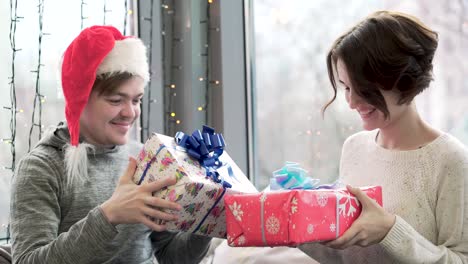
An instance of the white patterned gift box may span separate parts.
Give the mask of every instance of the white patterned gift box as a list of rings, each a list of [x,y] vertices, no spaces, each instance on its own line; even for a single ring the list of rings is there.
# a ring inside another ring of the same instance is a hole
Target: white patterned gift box
[[[139,155],[137,169],[134,175],[134,182],[138,184],[145,184],[169,176],[176,176],[177,183],[153,194],[154,196],[176,202],[184,208],[180,212],[171,212],[178,215],[178,220],[165,222],[168,231],[183,231],[213,237],[226,238],[226,226],[224,202],[223,196],[228,193],[256,193],[256,189],[240,169],[225,151],[217,158],[218,166],[203,166],[199,160],[193,158],[187,153],[187,149],[179,146],[174,138],[159,134],[153,134],[147,141]],[[198,132],[198,139],[204,139],[210,141],[209,134]],[[215,156],[220,153],[219,148],[210,152],[208,156]],[[207,169],[211,173],[216,173],[217,180],[207,176]],[[164,222],[160,220],[156,221],[160,224]]]

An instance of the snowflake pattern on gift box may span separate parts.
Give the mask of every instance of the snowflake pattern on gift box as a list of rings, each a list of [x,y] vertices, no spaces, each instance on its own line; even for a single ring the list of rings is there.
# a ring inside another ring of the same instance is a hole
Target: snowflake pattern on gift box
[[[297,213],[298,209],[298,202],[296,198],[297,197],[293,197],[292,201],[291,202],[291,214],[293,214]]]
[[[241,246],[245,244],[246,242],[246,240],[245,235],[244,237],[243,235],[239,237],[238,241],[238,245]]]
[[[331,232],[335,232],[336,230],[336,225],[333,223],[331,223],[329,227],[329,228]]]
[[[227,239],[228,245],[234,247],[235,245],[233,238],[228,235],[227,234]]]
[[[338,207],[338,214],[347,217],[351,216],[352,218],[357,211],[357,207],[353,206],[353,200],[358,207],[360,204],[357,198],[350,195],[350,194],[338,192],[337,195],[337,199],[339,204]]]
[[[313,224],[309,224],[307,227],[307,232],[308,234],[312,234],[314,231],[314,225]]]
[[[242,221],[243,212],[241,208],[241,204],[237,204],[237,202],[235,202],[231,205],[229,205],[229,208],[237,221]]]
[[[320,207],[325,207],[327,205],[328,199],[328,195],[324,194],[326,193],[321,192],[320,191],[316,197],[317,199],[317,203],[318,203]]]
[[[280,223],[279,219],[272,215],[266,220],[266,224],[265,225],[268,233],[271,234],[276,234],[279,232],[280,228]]]

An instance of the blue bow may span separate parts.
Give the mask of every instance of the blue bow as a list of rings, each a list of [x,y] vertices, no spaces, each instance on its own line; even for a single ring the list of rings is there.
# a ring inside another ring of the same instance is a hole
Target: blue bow
[[[223,165],[219,158],[222,154],[226,145],[222,134],[215,133],[213,128],[207,126],[203,126],[203,131],[195,130],[190,137],[182,132],[176,132],[175,139],[177,145],[185,149],[189,156],[199,161],[200,165],[206,169],[206,175],[215,182],[222,184],[224,188],[230,188],[233,186],[222,179],[217,171]],[[227,171],[231,173],[231,169]]]
[[[270,190],[291,189],[336,189],[341,182],[337,181],[332,184],[327,184],[319,185],[320,179],[312,178],[308,176],[306,171],[300,167],[298,163],[292,162],[286,162],[285,166],[278,170],[273,172],[273,178],[270,179]]]

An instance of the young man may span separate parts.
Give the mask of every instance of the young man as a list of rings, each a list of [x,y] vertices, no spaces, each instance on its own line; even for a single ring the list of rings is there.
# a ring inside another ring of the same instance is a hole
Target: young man
[[[142,144],[128,143],[128,134],[131,127],[140,114],[140,101],[144,91],[144,87],[149,78],[145,45],[138,39],[125,37],[112,26],[95,26],[83,30],[67,49],[63,57],[62,70],[62,86],[66,102],[66,124],[62,123],[44,137],[31,152],[24,157],[19,164],[14,176],[11,204],[12,253],[14,263],[74,263],[153,263],[154,256],[162,263],[198,263],[206,253],[210,243],[210,238],[183,233],[171,233],[164,231],[164,226],[155,224],[149,217],[170,221],[177,219],[173,214],[162,212],[163,209],[180,210],[180,205],[153,197],[152,193],[164,187],[175,183],[175,177],[140,186],[135,185],[131,180],[136,166],[135,160],[129,157],[137,154]]]

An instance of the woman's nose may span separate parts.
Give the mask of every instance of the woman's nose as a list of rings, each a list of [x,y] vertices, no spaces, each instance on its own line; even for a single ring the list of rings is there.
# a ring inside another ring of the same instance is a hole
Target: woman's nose
[[[346,98],[350,108],[353,109],[354,109],[362,102],[362,98],[358,95],[352,90],[351,89],[348,93],[347,91]]]

